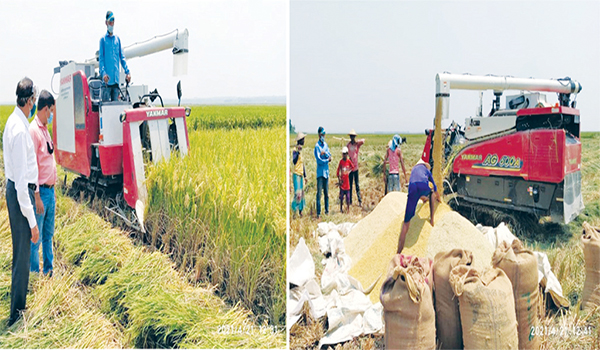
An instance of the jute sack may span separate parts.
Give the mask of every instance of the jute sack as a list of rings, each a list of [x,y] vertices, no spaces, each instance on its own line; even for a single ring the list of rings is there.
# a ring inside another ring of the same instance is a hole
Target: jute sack
[[[492,258],[492,265],[503,270],[511,282],[512,286],[515,304],[516,317],[518,325],[519,349],[539,349],[540,345],[540,339],[532,331],[538,324],[538,303],[539,293],[537,259],[533,252],[525,248],[519,239],[515,239],[510,246],[505,240],[497,249]]]
[[[497,268],[490,268],[484,272],[480,272],[474,268],[464,265],[459,265],[450,272],[450,283],[455,294],[459,299],[459,306],[463,337],[464,349],[518,349],[518,343],[517,324],[511,282],[503,271]]]
[[[582,239],[585,263],[586,271],[586,277],[583,289],[581,308],[584,309],[591,309],[600,305],[600,233],[586,222],[584,222],[583,227],[584,229]]]
[[[435,314],[432,297],[431,260],[426,258],[417,258],[400,255],[395,255],[389,265],[387,277],[382,286],[380,297],[384,310],[385,330],[384,343],[386,349],[435,349],[436,345],[435,332]]]
[[[450,272],[455,266],[462,265],[470,266],[473,261],[473,256],[472,252],[461,249],[454,249],[450,251],[437,253],[434,258],[433,267],[433,276],[435,296],[434,301],[436,316],[436,329],[438,344],[441,349],[463,349],[463,344],[462,333],[458,300],[455,296],[449,281]]]

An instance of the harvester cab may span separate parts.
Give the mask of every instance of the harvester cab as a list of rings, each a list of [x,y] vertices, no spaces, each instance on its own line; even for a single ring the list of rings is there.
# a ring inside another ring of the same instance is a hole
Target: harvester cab
[[[439,120],[448,117],[450,89],[479,90],[494,90],[491,112],[486,116],[482,115],[481,99],[475,116],[466,118],[463,131],[454,121],[448,129],[438,131],[444,136],[438,149],[440,159],[445,161],[445,168],[433,166],[434,179],[444,179],[445,190],[456,199],[455,203],[473,208],[484,207],[512,212],[523,212],[533,214],[538,217],[549,217],[551,221],[568,223],[577,217],[584,209],[581,191],[581,164],[580,113],[576,106],[575,96],[581,91],[581,84],[568,78],[554,80],[544,79],[522,79],[509,77],[444,74],[436,75],[436,125],[440,125]],[[433,165],[437,130],[427,130],[428,137],[422,156],[423,160]],[[553,92],[558,94],[558,103],[552,106],[540,92]],[[518,90],[518,94],[506,96],[505,108],[501,108],[501,97],[504,90]]]
[[[102,100],[103,83],[98,74],[98,52],[95,57],[82,63],[62,61],[53,73],[60,74],[59,95],[57,99],[57,115],[53,123],[53,140],[56,150],[56,162],[66,170],[79,175],[73,184],[93,195],[100,193],[109,193],[110,205],[106,208],[120,217],[131,227],[144,231],[144,214],[147,201],[147,195],[145,169],[149,162],[157,163],[164,159],[168,160],[174,151],[186,156],[189,148],[186,119],[191,110],[183,107],[164,107],[162,98],[156,89],[149,93],[147,85],[137,85],[121,84],[119,101],[106,102]],[[187,70],[188,34],[187,29],[182,32],[177,31],[123,48],[126,59],[139,57],[172,48],[174,56],[174,75],[185,74]],[[181,99],[181,83],[177,87],[178,98]],[[121,71],[121,82],[125,81],[124,72]],[[161,106],[153,105],[158,97]]]

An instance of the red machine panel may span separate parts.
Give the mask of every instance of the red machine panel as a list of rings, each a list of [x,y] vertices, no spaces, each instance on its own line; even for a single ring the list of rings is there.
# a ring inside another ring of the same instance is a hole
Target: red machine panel
[[[575,138],[566,135],[563,129],[554,130],[538,129],[519,132],[499,138],[481,142],[467,147],[458,154],[453,165],[453,172],[457,173],[484,176],[511,176],[520,177],[526,180],[556,183],[561,182],[567,173],[579,170],[581,159],[580,155],[581,145]]]
[[[99,158],[102,170],[102,174],[106,176],[123,174],[123,148],[122,144],[120,145],[99,145],[98,148],[99,154]]]
[[[61,83],[70,84],[72,79],[73,109],[74,114],[73,118],[75,138],[75,153],[70,152],[58,149],[56,151],[56,160],[59,165],[69,170],[86,176],[90,176],[91,152],[91,143],[97,142],[99,130],[98,121],[98,113],[92,112],[89,88],[85,75],[80,70]],[[53,143],[57,144],[57,139],[56,131],[58,127],[56,117],[53,124]]]
[[[528,174],[527,170],[526,157],[529,153],[529,149],[528,132],[522,132],[478,143],[467,147],[456,156],[453,166],[454,173],[487,176],[493,175],[506,176],[520,176],[526,178]]]
[[[560,114],[576,115],[580,115],[580,111],[574,108],[562,106],[558,106],[554,107],[530,108],[525,108],[517,111],[517,116],[537,115]]]

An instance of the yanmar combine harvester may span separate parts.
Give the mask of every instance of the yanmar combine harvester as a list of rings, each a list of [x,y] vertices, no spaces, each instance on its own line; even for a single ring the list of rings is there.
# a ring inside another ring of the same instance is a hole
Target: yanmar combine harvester
[[[581,192],[581,166],[580,113],[576,106],[575,98],[582,88],[579,83],[568,78],[554,80],[540,79],[522,79],[510,77],[437,74],[436,79],[436,124],[439,131],[439,120],[448,116],[448,108],[451,89],[479,90],[493,90],[495,96],[491,112],[486,117],[481,114],[481,95],[478,115],[466,119],[464,129],[454,123],[446,130],[439,152],[446,161],[446,167],[443,172],[434,166],[434,174],[444,179],[445,191],[454,195],[459,206],[482,207],[529,213],[541,217],[550,217],[551,221],[568,223],[578,216],[584,208]],[[433,165],[432,146],[437,140],[431,131],[427,131],[428,137],[422,157],[423,160]],[[553,92],[558,94],[558,103],[552,105],[546,101],[546,96],[538,92]],[[500,98],[505,90],[518,90],[517,94],[506,97],[505,109],[500,108]]]
[[[64,61],[53,71],[60,74],[60,91],[57,100],[57,114],[53,124],[53,140],[56,152],[55,159],[64,169],[79,175],[73,184],[94,194],[101,192],[115,194],[108,209],[120,217],[129,225],[144,232],[144,214],[147,198],[145,182],[145,162],[151,161],[155,163],[168,158],[172,151],[178,151],[183,155],[187,154],[189,147],[186,119],[190,112],[190,108],[178,107],[165,108],[161,97],[156,89],[150,93],[146,85],[131,86],[122,84],[119,101],[105,103],[101,99],[102,80],[98,73],[98,52],[95,57],[81,63]],[[175,31],[123,49],[126,59],[140,57],[171,48],[174,55],[173,75],[185,74],[187,69],[188,34],[187,29],[182,32]],[[181,85],[177,84],[178,99],[181,99]],[[151,105],[157,98],[162,102],[160,106]],[[120,82],[126,81],[122,70]]]

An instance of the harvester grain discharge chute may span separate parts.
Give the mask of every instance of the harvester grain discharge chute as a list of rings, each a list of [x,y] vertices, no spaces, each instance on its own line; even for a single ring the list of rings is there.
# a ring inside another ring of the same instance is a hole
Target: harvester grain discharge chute
[[[510,77],[462,75],[444,73],[436,75],[436,130],[426,130],[427,140],[421,159],[433,165],[434,180],[439,183],[444,182],[445,191],[455,197],[452,201],[460,206],[509,213],[524,213],[538,217],[549,217],[550,221],[568,223],[577,217],[584,209],[581,193],[581,165],[580,112],[576,107],[575,97],[581,90],[581,84],[569,78],[559,79],[523,79]],[[483,116],[481,102],[476,116],[466,118],[464,128],[453,122],[445,131],[441,130],[441,119],[448,118],[450,94],[451,89],[474,90],[494,90],[492,109],[487,116]],[[558,103],[552,106],[540,92],[554,92],[558,94]],[[519,94],[506,96],[506,109],[501,108],[501,97],[504,90],[518,90]],[[437,166],[437,162],[446,164],[445,168]]]
[[[57,114],[53,124],[53,140],[56,147],[56,162],[66,170],[80,176],[72,183],[75,188],[84,190],[92,196],[107,194],[109,204],[106,209],[121,218],[128,226],[144,232],[144,217],[148,196],[145,181],[145,169],[149,164],[169,160],[173,152],[184,156],[188,154],[189,146],[186,119],[190,114],[190,107],[165,107],[162,98],[156,89],[149,93],[147,85],[132,85],[121,83],[121,95],[118,101],[102,101],[101,92],[103,85],[98,74],[98,52],[95,57],[82,63],[62,61],[53,73],[60,74],[59,96],[57,100]],[[126,59],[140,57],[171,48],[174,55],[173,75],[187,74],[188,34],[187,29],[182,32],[177,30],[141,43],[137,43],[123,49]],[[177,96],[181,99],[181,82],[177,86]],[[125,82],[125,73],[121,71],[121,82]],[[152,104],[159,99],[160,106]]]

